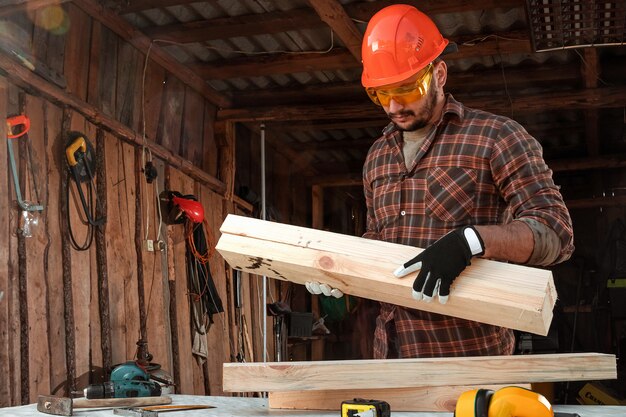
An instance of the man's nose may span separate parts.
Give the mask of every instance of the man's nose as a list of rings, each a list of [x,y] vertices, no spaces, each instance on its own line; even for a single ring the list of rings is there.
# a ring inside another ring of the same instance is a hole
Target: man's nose
[[[405,106],[394,99],[396,98],[392,97],[389,103],[389,111],[390,113],[394,113],[398,111],[398,110],[402,110],[404,107]]]

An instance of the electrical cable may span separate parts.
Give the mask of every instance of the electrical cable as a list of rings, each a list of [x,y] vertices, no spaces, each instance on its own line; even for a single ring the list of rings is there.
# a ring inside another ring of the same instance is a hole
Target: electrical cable
[[[66,221],[67,223],[68,234],[70,238],[70,242],[73,248],[78,251],[85,251],[89,249],[93,241],[94,232],[93,231],[94,227],[87,221],[82,222],[87,225],[87,234],[85,238],[85,242],[81,245],[76,240],[72,226],[72,222],[70,218],[70,209],[69,202],[70,198],[71,178],[68,173],[66,186],[67,194],[65,200]],[[89,181],[87,184],[88,198],[89,196],[86,209],[92,211],[93,205],[93,192],[92,185]],[[76,186],[78,187],[81,185],[77,183]]]

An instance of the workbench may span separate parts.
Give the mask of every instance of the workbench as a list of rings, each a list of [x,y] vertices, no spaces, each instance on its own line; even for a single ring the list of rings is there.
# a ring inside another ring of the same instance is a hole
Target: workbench
[[[215,407],[211,409],[191,410],[176,412],[169,412],[162,417],[202,417],[223,416],[259,417],[270,416],[297,417],[302,416],[333,417],[339,417],[339,411],[305,411],[268,409],[267,399],[258,398],[176,395],[172,395],[173,404],[198,404],[211,405]],[[588,406],[570,405],[560,406],[556,405],[554,411],[577,413],[582,417],[626,417],[626,406]],[[38,412],[35,403],[23,406],[0,408],[0,417],[41,417],[49,415]],[[83,409],[74,410],[74,416],[93,417],[112,417],[116,416],[111,409]],[[453,413],[437,412],[396,412],[392,412],[392,416],[397,417],[452,417]]]

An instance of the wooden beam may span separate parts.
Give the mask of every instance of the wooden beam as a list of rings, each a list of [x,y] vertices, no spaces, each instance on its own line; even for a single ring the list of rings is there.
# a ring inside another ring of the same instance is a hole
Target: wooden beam
[[[74,3],[94,19],[100,22],[143,53],[146,54],[150,51],[150,58],[158,64],[178,78],[182,82],[198,92],[209,101],[220,107],[229,107],[231,103],[230,98],[218,92],[206,84],[206,82],[190,69],[189,66],[182,64],[171,55],[155,44],[147,37],[129,23],[115,13],[99,4],[94,0],[74,0]]]
[[[315,10],[320,17],[338,36],[356,60],[357,63],[361,63],[361,45],[363,36],[346,12],[342,4],[335,0],[308,0],[308,2]]]
[[[167,25],[150,27],[143,29],[145,34],[152,39],[158,39],[181,43],[204,42],[219,39],[226,39],[234,37],[252,37],[258,35],[272,34],[321,26],[323,23],[318,15],[309,8],[303,8],[284,11],[277,11],[265,13],[259,13],[237,16],[232,16]]]
[[[196,63],[189,66],[193,71],[207,79],[224,79],[249,76],[259,76],[299,72],[309,72],[327,70],[350,69],[360,68],[362,64],[346,49],[336,48],[329,52],[323,53],[304,51],[300,53],[289,53],[261,55]],[[460,39],[459,51],[446,56],[447,61],[459,59],[464,59],[502,54],[525,53],[531,53],[530,42],[522,37],[527,36],[525,32],[518,31],[498,34],[475,35],[482,40],[470,45],[464,44],[466,37]]]
[[[253,77],[276,74],[284,74],[298,72],[313,72],[317,71],[347,69],[358,67],[360,64],[355,61],[353,56],[344,49],[335,49],[327,53],[308,52],[296,53],[264,54],[264,55],[227,59],[205,63],[199,63],[188,65],[191,70],[206,79],[225,79],[241,77]]]
[[[326,410],[340,410],[342,402],[348,399],[359,398],[371,398],[384,399],[393,411],[430,411],[435,412],[454,411],[458,396],[467,391],[477,389],[490,389],[495,391],[507,385],[490,385],[472,386],[464,385],[462,386],[424,387],[412,388],[384,389],[369,389],[359,390],[345,389],[331,390],[270,392],[268,396],[268,404],[270,409]],[[531,389],[531,384],[516,384],[516,386]]]
[[[317,390],[365,389],[387,389],[459,385],[506,384],[617,379],[616,355],[595,353],[572,353],[567,354],[552,354],[466,357],[456,358],[432,358],[303,362],[251,363],[225,363],[223,367],[224,392],[236,392]]]
[[[122,123],[104,114],[100,110],[46,81],[18,63],[4,53],[0,52],[0,68],[12,82],[28,91],[33,91],[54,103],[69,107],[81,114],[89,121],[95,125],[101,127],[122,139],[137,146],[143,146],[144,142],[142,136]],[[155,143],[151,142],[148,145],[154,156],[161,158],[169,164],[202,183],[220,195],[224,195],[225,189],[225,184],[195,166],[191,162]]]
[[[560,109],[621,108],[626,100],[626,86],[615,86],[571,91],[567,91],[538,94],[520,94],[511,96],[511,103],[507,97],[480,97],[462,96],[458,97],[465,105],[500,114],[506,114],[534,113]],[[286,121],[347,119],[374,119],[381,116],[382,109],[369,102],[364,101],[356,103],[343,103],[324,106],[289,106],[279,107],[226,109],[218,112],[218,119],[231,119],[245,121]]]
[[[503,74],[502,69],[493,69],[477,71],[452,72],[448,74],[445,90],[455,95],[469,92],[502,91],[506,89],[512,91],[525,88],[554,87],[554,83],[578,87],[581,77],[579,69],[570,65],[543,65],[538,67],[516,68],[506,68]],[[242,107],[253,106],[258,103],[275,106],[294,104],[329,102],[343,101],[358,100],[367,100],[367,96],[359,81],[346,83],[329,83],[310,85],[301,85],[284,88],[265,88],[254,90],[239,91],[233,93],[233,107]]]
[[[228,215],[220,229],[222,234],[216,248],[232,268],[302,284],[308,281],[324,282],[346,294],[432,312],[545,335],[548,330],[556,297],[552,274],[548,270],[481,259],[476,259],[455,281],[447,304],[419,302],[412,298],[412,286],[414,275],[399,279],[391,274],[397,267],[421,252],[419,248],[255,219]]]

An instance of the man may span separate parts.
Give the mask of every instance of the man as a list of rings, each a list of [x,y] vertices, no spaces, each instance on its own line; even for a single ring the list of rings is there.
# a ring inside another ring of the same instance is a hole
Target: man
[[[413,297],[424,302],[447,302],[453,282],[475,256],[529,265],[548,266],[567,260],[574,250],[571,219],[549,169],[543,159],[541,145],[513,120],[464,106],[444,91],[448,68],[440,56],[457,48],[443,38],[436,26],[427,16],[411,6],[398,4],[384,8],[371,18],[365,33],[362,48],[363,69],[362,83],[373,102],[382,107],[391,121],[369,150],[363,169],[363,178],[367,209],[367,230],[363,237],[425,248],[416,258],[399,267],[395,274],[401,276],[420,269],[413,284]],[[514,353],[513,330],[383,303],[375,325],[374,358],[497,355]],[[319,283],[306,283],[310,292],[339,296],[342,292]]]
[[[426,248],[419,256],[400,267],[396,273],[399,277],[417,266],[421,268],[413,285],[413,297],[426,303],[437,297],[442,304],[447,301],[451,284],[475,256],[529,265],[548,266],[567,260],[574,250],[571,219],[549,169],[543,159],[541,145],[513,120],[466,107],[444,92],[448,69],[440,55],[456,48],[443,38],[431,19],[410,5],[393,5],[379,11],[368,24],[362,47],[363,66],[362,83],[373,102],[382,107],[391,121],[369,151],[363,170],[363,178],[367,209],[367,230],[364,237]],[[383,303],[375,326],[374,358],[459,356],[511,354],[515,348],[513,330]]]

